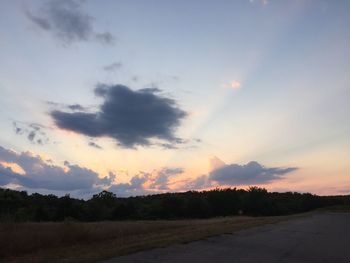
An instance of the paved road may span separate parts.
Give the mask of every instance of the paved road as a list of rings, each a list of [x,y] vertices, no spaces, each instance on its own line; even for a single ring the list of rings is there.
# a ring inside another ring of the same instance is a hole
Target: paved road
[[[177,263],[214,262],[216,263],[227,262],[258,263],[256,262],[281,263],[293,262],[302,263],[308,263],[312,262],[323,263],[327,262],[334,263],[350,263],[350,213],[326,213],[322,214],[315,214],[308,217],[272,225],[265,226],[237,232],[231,235],[225,235],[181,245],[176,245],[165,248],[155,249],[115,258],[105,263]]]

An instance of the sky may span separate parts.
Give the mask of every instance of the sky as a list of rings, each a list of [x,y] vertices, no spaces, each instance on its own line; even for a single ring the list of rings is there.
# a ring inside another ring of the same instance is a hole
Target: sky
[[[323,195],[350,194],[350,28],[350,1],[301,0],[289,1],[267,0],[172,1],[164,0],[127,1],[59,0],[36,1],[4,0],[0,4],[0,187],[61,196],[65,194],[85,199],[103,190],[113,191],[118,197],[228,187],[246,188],[253,185],[280,192],[290,191],[307,192]]]

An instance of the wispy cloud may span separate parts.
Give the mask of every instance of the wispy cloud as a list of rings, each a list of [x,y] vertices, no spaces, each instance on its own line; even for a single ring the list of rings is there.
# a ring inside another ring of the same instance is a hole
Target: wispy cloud
[[[90,146],[97,149],[102,149],[102,147],[98,144],[92,141],[91,141],[87,144]]]
[[[59,40],[66,45],[76,42],[95,40],[101,43],[110,44],[114,44],[114,36],[109,32],[96,32],[94,28],[94,22],[95,18],[83,11],[83,1],[67,0],[52,0],[43,4],[40,10],[34,12],[27,10],[25,13],[29,20],[39,28],[44,31],[52,34]]]
[[[249,0],[250,3],[258,2],[262,4],[262,5],[266,5],[269,4],[269,0]]]
[[[231,89],[235,89],[236,90],[241,88],[241,82],[237,80],[233,80],[229,82],[222,85],[222,87]]]
[[[46,127],[42,125],[35,123],[26,123],[14,121],[12,123],[15,134],[25,136],[31,143],[41,145],[48,144],[50,140],[45,131]]]
[[[110,72],[111,72],[121,69],[123,65],[121,62],[114,62],[110,64],[103,67],[104,70]]]

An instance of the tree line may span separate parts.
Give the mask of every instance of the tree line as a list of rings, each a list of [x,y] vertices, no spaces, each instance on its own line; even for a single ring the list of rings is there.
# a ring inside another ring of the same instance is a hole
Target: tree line
[[[68,195],[61,197],[53,195],[43,195],[36,193],[30,195],[26,192],[0,188],[0,221],[12,221],[16,222],[29,221],[62,221],[66,220],[89,221],[114,220],[140,220],[163,219],[208,218],[213,217],[239,215],[262,216],[273,216],[300,213],[327,206],[338,205],[350,205],[350,196],[319,196],[308,193],[286,192],[287,193],[268,192],[265,188],[251,187],[247,190],[232,188],[204,191],[190,191],[182,193],[168,193],[144,196],[121,198],[110,192],[103,191],[88,200],[72,198]]]

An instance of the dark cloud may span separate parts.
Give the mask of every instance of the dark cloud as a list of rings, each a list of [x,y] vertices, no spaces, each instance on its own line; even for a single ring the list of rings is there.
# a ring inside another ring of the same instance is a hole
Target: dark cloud
[[[262,165],[254,161],[252,161],[245,165],[233,164],[225,165],[210,172],[209,176],[209,180],[213,182],[219,183],[221,185],[240,185],[261,184],[268,183],[275,180],[282,178],[286,174],[294,171],[299,168],[293,167],[281,168],[279,167],[269,168]]]
[[[179,108],[174,100],[155,94],[156,91],[148,90],[141,90],[135,91],[123,85],[99,85],[95,90],[95,94],[104,100],[97,112],[90,113],[84,112],[67,112],[55,110],[50,113],[55,123],[59,128],[69,130],[92,137],[102,137],[104,136],[114,138],[123,147],[128,148],[132,148],[138,145],[148,146],[152,144],[151,139],[160,139],[174,144],[179,143],[180,139],[173,135],[180,122],[188,114]]]
[[[33,130],[29,132],[27,137],[28,139],[29,140],[33,142],[34,139],[36,135],[35,130],[34,132]]]
[[[23,134],[23,128],[19,127],[18,126],[16,122],[12,122],[13,127],[16,134],[19,135]]]
[[[16,121],[12,122],[12,123],[14,130],[17,135],[25,135],[28,140],[32,143],[41,145],[49,143],[50,140],[47,136],[46,132],[44,131],[45,127],[39,124],[33,123],[29,123],[14,122]]]
[[[8,184],[14,183],[17,184],[21,177],[22,176],[18,174],[14,172],[13,172],[11,168],[3,166],[4,165],[0,164],[0,186],[4,186]]]
[[[102,149],[102,147],[96,143],[91,141],[89,142],[89,146],[90,146],[97,149]]]
[[[160,143],[159,146],[161,146],[163,149],[170,150],[176,149],[180,148],[176,145],[171,143]]]
[[[107,71],[115,71],[122,68],[123,64],[120,62],[115,62],[113,63],[112,63],[103,67],[104,70]]]
[[[53,164],[44,160],[39,156],[35,156],[28,152],[16,153],[0,146],[0,161],[17,164],[24,171],[24,175],[0,164],[0,185],[4,185],[12,183],[26,188],[37,189],[43,189],[59,191],[71,191],[81,189],[91,189],[99,185],[104,185],[109,186],[116,177],[112,174],[100,179],[97,173],[87,168],[65,162],[65,168]]]
[[[185,180],[180,188],[190,190],[197,190],[225,186],[253,185],[260,184],[265,184],[283,178],[286,174],[294,171],[298,169],[294,167],[287,167],[283,168],[277,167],[269,168],[262,165],[257,162],[253,161],[245,165],[233,164],[228,165],[218,158],[216,156],[210,160],[211,164],[212,171],[207,175],[202,175],[198,177],[193,179],[189,179]]]
[[[78,104],[72,104],[67,106],[70,110],[75,111],[85,111],[86,109],[86,108]]]
[[[94,19],[95,18],[85,13],[82,7],[83,1],[67,0],[52,0],[47,2],[46,2],[38,12],[33,13],[27,10],[26,13],[27,17],[37,26],[44,31],[51,32],[60,40],[65,44],[69,44],[74,42],[94,40],[104,43],[111,44],[114,42],[114,38],[112,34],[108,32],[95,32],[93,25]]]

